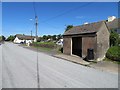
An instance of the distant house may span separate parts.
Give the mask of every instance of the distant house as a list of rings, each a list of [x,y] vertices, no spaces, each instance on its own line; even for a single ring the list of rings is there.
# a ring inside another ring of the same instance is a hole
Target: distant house
[[[24,35],[20,34],[16,34],[15,37],[14,41],[12,42],[16,43],[20,43],[18,44],[23,43],[27,43],[25,44],[35,42],[36,40],[35,36]]]
[[[92,50],[94,57],[94,59],[100,60],[104,58],[105,56],[105,54],[109,47],[109,42],[110,30],[114,28],[114,29],[118,30],[118,23],[117,25],[115,24],[119,22],[118,21],[118,19],[114,19],[114,20],[107,21],[103,21],[92,23],[85,24],[80,26],[75,26],[67,31],[63,34],[63,53],[65,54],[72,55],[74,55],[72,54],[77,55],[83,58],[86,58],[88,54],[88,50]],[[116,32],[118,32],[117,30]]]
[[[106,22],[107,26],[109,30],[109,31],[113,29],[119,34],[120,34],[120,17],[119,19],[115,18],[112,22],[111,19],[109,22],[109,18]]]

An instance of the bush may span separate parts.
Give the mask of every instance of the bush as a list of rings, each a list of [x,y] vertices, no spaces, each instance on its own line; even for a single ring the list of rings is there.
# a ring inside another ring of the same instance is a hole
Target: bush
[[[119,39],[120,41],[119,34],[113,30],[111,30],[110,37],[110,46],[118,46],[119,44]]]
[[[31,46],[35,46],[48,48],[55,48],[56,46],[56,44],[52,42],[34,42],[36,43],[32,43]]]
[[[106,57],[112,60],[119,61],[120,61],[120,46],[112,46],[114,47],[110,47],[107,52],[106,55]]]
[[[62,46],[59,50],[62,54],[63,52],[63,48]]]
[[[7,39],[6,41],[14,41],[15,37],[15,36],[10,35]]]

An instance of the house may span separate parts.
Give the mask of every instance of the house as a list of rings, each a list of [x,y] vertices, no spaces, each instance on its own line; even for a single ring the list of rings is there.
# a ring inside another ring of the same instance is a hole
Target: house
[[[109,20],[109,17],[108,20],[107,19],[106,23],[108,27],[109,31],[113,29],[119,34],[120,34],[120,18],[117,19],[116,17],[113,21]]]
[[[77,55],[83,58],[89,57],[88,56],[89,52],[87,51],[90,51],[90,49],[93,54],[94,59],[101,60],[104,58],[107,51],[109,47],[109,39],[110,33],[109,33],[110,31],[109,30],[113,28],[116,28],[118,31],[118,24],[116,25],[115,23],[117,23],[118,19],[113,19],[113,20],[109,22],[110,21],[102,21],[93,23],[89,23],[79,26],[75,26],[67,31],[63,34],[63,52],[64,54],[73,55]],[[113,26],[109,25],[112,24]],[[114,26],[113,24],[114,23]]]
[[[16,43],[20,43],[18,44],[23,43],[29,44],[28,43],[36,42],[36,40],[35,36],[23,35],[25,34],[21,35],[23,34],[17,34],[16,33],[15,38],[13,42]]]

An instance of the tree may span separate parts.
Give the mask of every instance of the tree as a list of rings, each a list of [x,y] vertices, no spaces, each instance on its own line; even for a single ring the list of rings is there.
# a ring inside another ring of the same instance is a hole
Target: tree
[[[50,39],[53,37],[50,35],[48,35],[47,38]]]
[[[120,40],[119,35],[119,34],[113,30],[111,30],[110,35],[110,46],[118,46],[119,42],[119,38]]]
[[[13,41],[15,38],[15,36],[10,35],[7,39],[7,41]]]
[[[62,39],[62,35],[60,34],[58,35],[57,36],[58,41],[60,39]]]
[[[54,40],[56,40],[56,35],[53,35],[52,38]]]
[[[5,39],[5,36],[1,35],[3,36],[0,36],[0,41],[5,41],[6,37]]]
[[[48,39],[46,35],[43,35],[42,39],[45,40],[47,40]]]
[[[0,36],[0,41],[2,41],[2,36]]]
[[[68,25],[65,30],[65,32],[72,28],[74,26],[72,25]]]
[[[39,37],[37,38],[37,42],[39,42],[43,39],[40,37]]]
[[[5,41],[6,38],[4,38],[6,37],[2,35],[2,41]]]

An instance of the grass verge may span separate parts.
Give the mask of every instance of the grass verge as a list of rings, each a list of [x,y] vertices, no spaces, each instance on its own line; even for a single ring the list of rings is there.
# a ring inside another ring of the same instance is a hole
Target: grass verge
[[[116,64],[120,64],[120,62],[118,61],[116,61],[106,58],[104,59],[103,60],[103,61],[107,61],[112,62]]]

